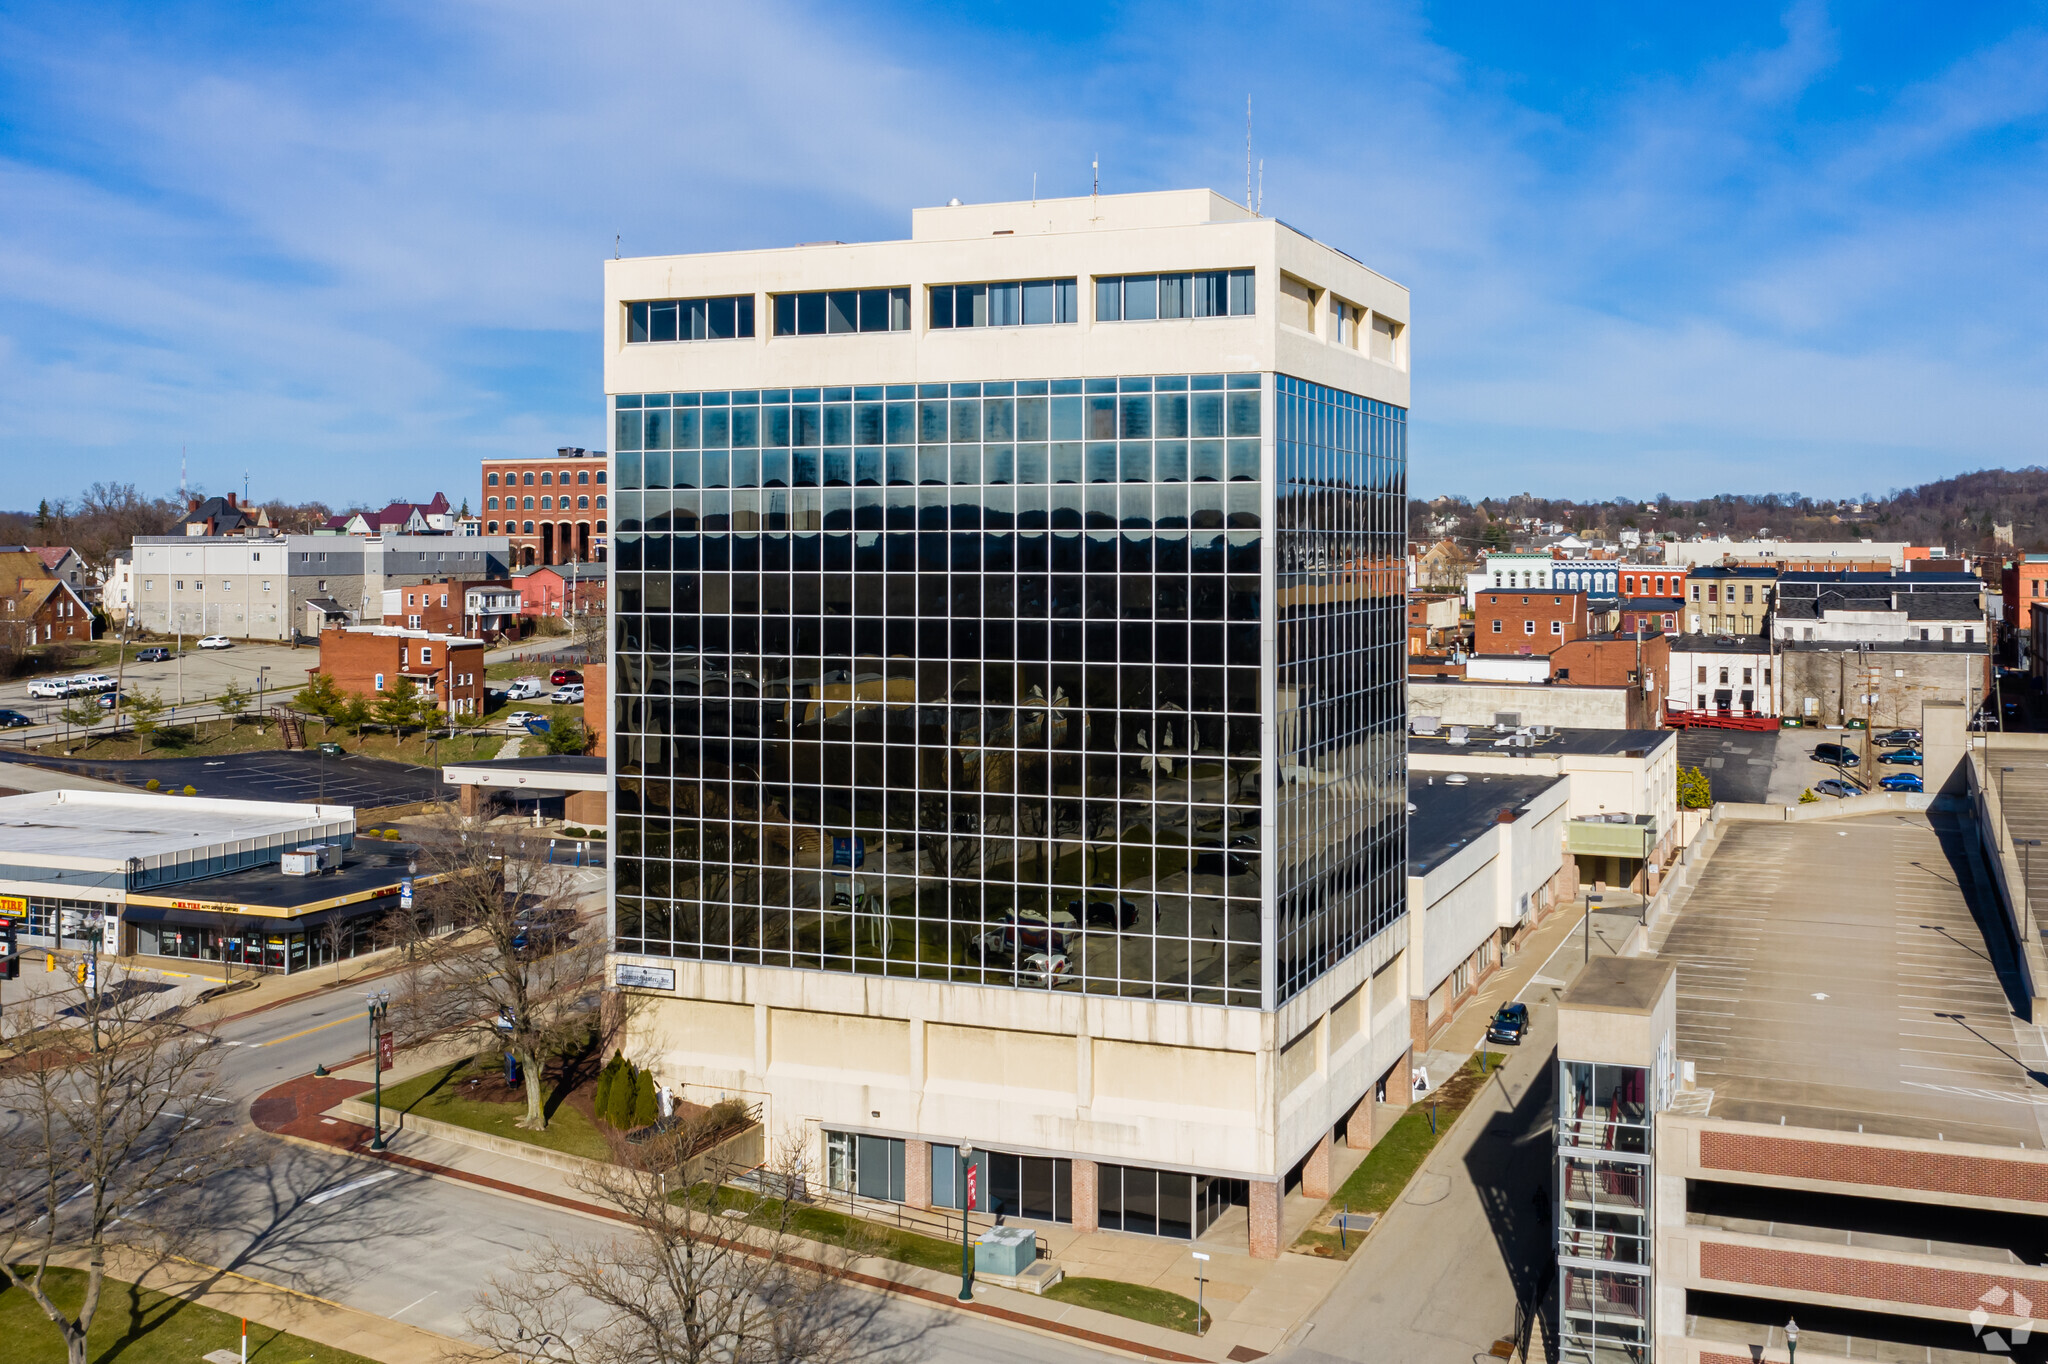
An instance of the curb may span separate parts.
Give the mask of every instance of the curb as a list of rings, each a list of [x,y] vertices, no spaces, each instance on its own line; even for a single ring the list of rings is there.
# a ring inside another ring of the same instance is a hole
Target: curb
[[[1040,1319],[992,1305],[960,1302],[952,1295],[852,1270],[832,1271],[814,1261],[809,1264],[849,1282],[874,1290],[918,1300],[927,1304],[998,1321],[1006,1325],[1078,1341],[1139,1358],[1182,1364],[1209,1364],[1205,1359],[1083,1328]],[[320,1151],[387,1163],[441,1179],[457,1182],[610,1222],[631,1223],[626,1215],[585,1202],[522,1187],[387,1150],[378,1152],[260,1129],[266,1136]]]

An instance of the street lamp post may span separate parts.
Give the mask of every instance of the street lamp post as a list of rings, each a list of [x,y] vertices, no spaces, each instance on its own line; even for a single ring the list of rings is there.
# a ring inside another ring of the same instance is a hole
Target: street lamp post
[[[382,1054],[380,1032],[382,1023],[388,1014],[389,1000],[388,991],[380,991],[366,996],[368,1011],[374,1082],[373,1103],[374,1136],[369,1149],[382,1152],[386,1145],[381,1132],[381,1092]]]
[[[962,1212],[962,1240],[961,1283],[958,1299],[963,1302],[972,1302],[972,1274],[973,1270],[969,1240],[969,1214],[971,1210],[971,1199],[968,1180],[974,1148],[963,1142],[958,1149],[959,1169],[959,1184]]]
[[[1796,1348],[1799,1334],[1795,1319],[1788,1318],[1786,1329],[1786,1334],[1788,1349],[1788,1364],[1796,1364]]]

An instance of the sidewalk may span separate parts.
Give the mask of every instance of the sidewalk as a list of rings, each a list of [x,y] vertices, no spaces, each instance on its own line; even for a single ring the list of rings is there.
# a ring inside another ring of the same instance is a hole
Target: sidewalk
[[[239,1273],[184,1260],[160,1261],[117,1249],[109,1254],[109,1276],[201,1305],[386,1364],[442,1364],[455,1351],[465,1348],[463,1342]]]
[[[214,1023],[228,1023],[321,992],[350,987],[394,973],[405,965],[397,949],[386,949],[341,961],[338,982],[336,965],[331,963],[288,975],[231,967],[225,980],[221,964],[160,957],[100,955],[102,971],[114,968],[139,977],[175,982],[191,990],[194,996],[229,983],[239,987],[208,1001],[223,1011]],[[68,981],[75,963],[86,954],[72,947],[61,950],[30,947],[23,952],[24,977],[46,974],[43,958],[50,954],[59,962],[55,975]]]
[[[856,1259],[850,1277],[867,1287],[916,1299],[929,1306],[965,1312],[1154,1360],[1201,1361],[1254,1358],[1275,1348],[1298,1319],[1325,1297],[1344,1267],[1291,1256],[1275,1262],[1254,1262],[1244,1252],[1204,1245],[1213,1254],[1205,1300],[1214,1325],[1204,1338],[1008,1289],[977,1283],[972,1305],[957,1302],[959,1277],[882,1259]],[[576,1188],[570,1176],[545,1165],[407,1131],[387,1118],[384,1153],[369,1152],[370,1128],[335,1114],[342,1101],[362,1098],[370,1088],[363,1078],[301,1077],[271,1089],[252,1105],[251,1118],[259,1128],[282,1138],[338,1150],[609,1221],[624,1220]],[[1053,1257],[1072,1275],[1091,1275],[1152,1284],[1193,1297],[1196,1289],[1188,1244],[1106,1233],[1085,1235],[1038,1224]],[[1304,1269],[1310,1282],[1268,1289],[1263,1304],[1253,1301],[1254,1289],[1273,1278],[1298,1279]],[[1274,1312],[1293,1302],[1300,1306],[1279,1321]],[[367,1068],[358,1065],[343,1072],[352,1077]]]
[[[1572,933],[1582,930],[1587,904],[1583,895],[1561,908],[1525,938],[1513,958],[1490,977],[1437,1036],[1428,1052],[1416,1058],[1417,1065],[1426,1068],[1433,1086],[1445,1082],[1480,1047],[1487,1026],[1500,1005],[1518,998]],[[1595,939],[1595,952],[1601,951],[1601,940]],[[1596,928],[1603,916],[1596,915]]]

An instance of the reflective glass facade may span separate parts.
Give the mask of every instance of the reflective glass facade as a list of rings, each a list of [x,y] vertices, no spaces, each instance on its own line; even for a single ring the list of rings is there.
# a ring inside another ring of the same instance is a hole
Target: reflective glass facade
[[[1402,413],[1358,398],[1254,373],[619,396],[615,401],[616,945],[622,952],[1267,1008],[1399,915],[1403,829],[1400,730]],[[1277,855],[1267,846],[1276,812],[1307,846]],[[1288,771],[1276,786],[1262,777],[1275,755]]]
[[[1406,415],[1402,409],[1282,375],[1276,380],[1277,436],[1275,465],[1277,846],[1273,877],[1278,911],[1277,994],[1284,1000],[1396,920],[1406,904],[1405,631]]]

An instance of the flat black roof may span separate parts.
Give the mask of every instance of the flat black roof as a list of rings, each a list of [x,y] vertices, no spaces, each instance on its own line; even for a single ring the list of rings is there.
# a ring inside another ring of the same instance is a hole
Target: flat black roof
[[[395,897],[400,881],[410,874],[408,865],[418,852],[417,845],[359,838],[344,855],[341,868],[312,876],[287,876],[278,862],[163,888],[161,893],[130,897],[126,917],[137,920],[165,919],[190,922],[190,912],[220,914],[213,906],[256,907],[285,910],[296,914],[342,899],[374,899],[381,890]],[[171,902],[168,906],[151,903],[158,901]]]
[[[1458,774],[1417,772],[1409,775],[1408,800],[1415,810],[1409,817],[1409,874],[1423,875],[1484,834],[1497,821],[1501,810],[1517,811],[1545,791],[1568,780],[1564,777],[1529,777],[1470,772],[1462,785],[1445,780]]]
[[[1494,746],[1495,742],[1509,735],[1491,727],[1469,726],[1466,744],[1451,744],[1447,725],[1444,732],[1433,736],[1409,735],[1409,751],[1451,755],[1472,754],[1489,756],[1530,757],[1564,755],[1585,756],[1620,756],[1635,750],[1647,754],[1666,742],[1676,743],[1677,731],[1657,729],[1639,730],[1582,728],[1554,729],[1546,736],[1530,736],[1530,747]]]

